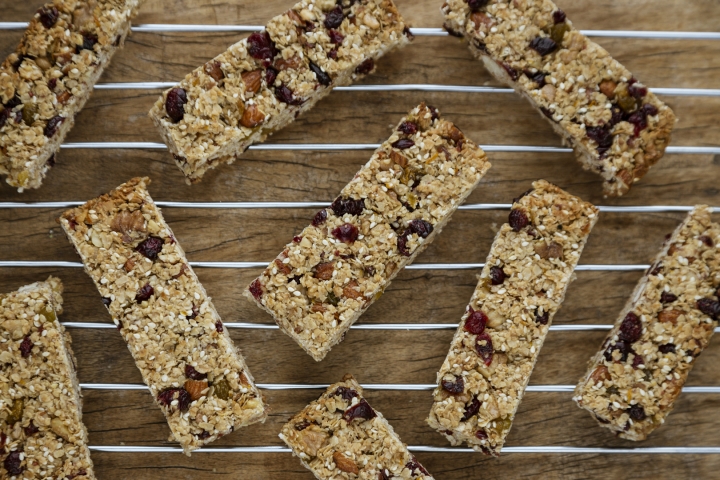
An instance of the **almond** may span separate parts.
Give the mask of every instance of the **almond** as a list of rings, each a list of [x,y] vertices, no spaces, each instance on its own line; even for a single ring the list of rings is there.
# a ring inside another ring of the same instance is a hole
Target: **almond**
[[[590,377],[592,381],[593,385],[600,383],[606,380],[610,380],[611,378],[608,368],[605,366],[598,366],[592,373]]]
[[[205,64],[203,70],[211,77],[216,81],[220,82],[219,81],[225,78],[224,73],[221,68],[221,63],[218,61],[210,61]]]
[[[262,70],[259,69],[251,71],[242,73],[241,76],[242,80],[245,85],[245,89],[249,92],[256,93],[260,89],[262,78]]]
[[[298,57],[294,56],[288,59],[281,58],[274,63],[274,67],[280,71],[290,69],[298,69],[302,64],[301,60]]]
[[[616,86],[617,88],[617,83],[611,80],[603,80],[599,86],[601,92],[607,97],[611,99],[614,98],[615,92]]]
[[[358,282],[352,279],[343,289],[343,296],[354,299],[360,298],[363,295],[354,288],[358,286]]]
[[[258,126],[264,122],[265,114],[254,104],[250,104],[245,110],[240,121],[241,125],[247,128],[254,128]]]
[[[334,265],[333,262],[326,262],[318,264],[315,268],[314,277],[321,280],[331,280],[334,269]]]
[[[339,470],[348,473],[352,473],[357,475],[359,473],[359,469],[355,462],[340,452],[336,451],[333,454],[333,460]]]
[[[299,442],[303,451],[312,457],[316,456],[319,449],[325,444],[329,437],[329,435],[317,425],[311,425],[299,433]]]
[[[679,316],[683,314],[683,312],[678,310],[666,310],[662,311],[658,314],[658,318],[659,322],[676,324]]]
[[[562,259],[563,257],[563,251],[562,246],[554,242],[550,242],[548,245],[545,241],[535,244],[534,249],[535,253],[539,255],[543,259],[559,258]]]
[[[189,379],[185,381],[184,386],[185,390],[189,393],[192,401],[198,400],[203,396],[207,394],[208,385],[208,381],[201,381]]]
[[[292,271],[291,267],[287,264],[283,263],[283,261],[279,259],[275,259],[275,261],[274,262],[279,272],[284,273],[282,274],[287,275],[291,273]]]
[[[408,162],[407,158],[401,154],[393,150],[393,151],[390,152],[390,157],[393,162],[404,168],[407,166]]]

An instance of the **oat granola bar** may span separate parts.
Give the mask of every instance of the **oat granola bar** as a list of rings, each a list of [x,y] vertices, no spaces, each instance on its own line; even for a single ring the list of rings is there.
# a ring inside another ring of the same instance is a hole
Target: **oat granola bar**
[[[7,183],[21,191],[26,188],[39,188],[48,169],[55,163],[55,155],[66,135],[73,126],[75,117],[86,103],[96,82],[114,53],[123,43],[130,29],[130,21],[135,15],[141,0],[56,0],[42,6],[33,17],[16,51],[8,56],[0,68],[0,174],[5,174]]]
[[[165,415],[173,435],[187,453],[231,432],[236,428],[265,420],[266,414],[261,395],[255,386],[243,358],[236,349],[211,300],[188,263],[185,255],[146,189],[149,178],[134,178],[111,192],[63,214],[60,223],[81,257],[86,271],[94,281],[108,310],[124,339],[151,393]]]
[[[374,70],[374,61],[392,48],[408,44],[410,37],[409,31],[391,0],[303,0],[281,15],[271,19],[263,32],[252,34],[188,75],[179,85],[164,92],[149,113],[189,183],[199,182],[206,171],[223,163],[231,163],[252,144],[264,141],[270,134],[288,125],[301,113],[309,109],[336,86],[348,84]]]
[[[319,480],[340,479],[358,479],[378,480],[401,479],[420,479],[429,480],[433,478],[409,451],[382,414],[372,408],[364,398],[362,388],[351,375],[346,375],[341,382],[331,385],[319,399],[313,402],[283,426],[280,437],[300,460]]]
[[[46,281],[27,285],[10,294],[0,295],[0,460],[0,478],[41,478],[86,480],[95,479],[88,444],[88,433],[82,421],[82,402],[70,337],[56,317],[62,312],[62,284],[59,279],[51,277]]]
[[[322,360],[358,318],[382,293],[394,277],[430,243],[490,167],[484,152],[451,123],[440,118],[436,109],[422,104],[411,111],[344,189],[330,207],[320,210],[311,222],[280,254],[250,286],[244,294],[273,316],[282,330],[293,338],[317,361]]]
[[[705,206],[697,206],[670,237],[646,274],[641,280],[600,350],[591,360],[588,371],[576,387],[574,399],[580,407],[590,411],[602,426],[629,440],[643,440],[656,428],[664,423],[682,389],[696,358],[707,345],[720,317],[720,225],[711,222],[711,209]]]
[[[427,422],[446,437],[452,445],[466,443],[474,449],[497,457],[505,441],[553,318],[560,307],[589,234],[597,219],[597,208],[545,181],[533,182],[533,189],[514,201],[508,223],[503,225],[497,234],[473,295],[451,344],[450,350],[437,376],[438,387],[433,392],[434,402]]]
[[[563,12],[551,0],[447,0],[442,9],[449,33],[467,38],[471,50],[497,79],[510,85],[548,119],[556,132],[572,147],[582,167],[603,176],[605,194],[616,196],[626,193],[664,154],[676,119],[673,112],[606,51],[574,28]]]

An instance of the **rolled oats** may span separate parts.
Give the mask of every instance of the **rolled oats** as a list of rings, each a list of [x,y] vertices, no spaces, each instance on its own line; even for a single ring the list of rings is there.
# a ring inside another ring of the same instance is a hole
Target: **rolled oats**
[[[32,18],[19,46],[0,66],[0,174],[7,175],[6,182],[22,191],[26,188],[38,188],[49,168],[54,164],[56,152],[74,123],[74,118],[87,101],[95,84],[114,53],[123,43],[130,29],[130,21],[135,15],[141,0],[56,0],[41,7]]]
[[[152,395],[165,415],[173,435],[187,453],[231,432],[236,428],[265,420],[266,412],[261,395],[255,386],[243,358],[236,349],[211,300],[188,263],[185,255],[146,189],[149,178],[134,178],[111,192],[63,214],[60,223],[81,257],[87,272],[95,283],[107,308],[124,339]]]
[[[551,0],[491,0],[487,2],[468,2],[464,0],[447,0],[442,9],[449,32],[466,38],[474,55],[482,60],[488,70],[499,80],[510,85],[548,119],[556,132],[572,147],[583,168],[599,174],[605,179],[604,190],[607,195],[623,195],[664,155],[676,119],[673,111],[633,77],[625,67],[611,57],[608,52],[575,29],[562,11]]]
[[[194,70],[177,86],[165,92],[150,111],[150,115],[189,182],[198,182],[206,171],[223,163],[231,163],[252,144],[264,141],[269,135],[291,123],[298,115],[309,109],[336,86],[347,85],[373,70],[375,61],[392,48],[407,44],[410,39],[409,31],[391,0],[341,0],[336,3],[322,0],[302,0],[285,13],[270,20],[265,30],[240,41],[203,66]],[[178,89],[186,96],[180,102],[176,101]]]
[[[450,350],[437,376],[438,387],[433,392],[434,402],[427,422],[455,445],[466,443],[474,449],[497,457],[505,441],[553,318],[560,307],[586,241],[598,215],[597,208],[541,179],[533,184],[533,189],[514,201],[509,223],[502,226],[495,239],[476,288],[451,344]],[[556,255],[537,254],[538,246],[553,245]]]
[[[331,385],[319,399],[313,402],[283,426],[280,437],[300,460],[319,480],[346,479],[380,480],[385,479],[418,479],[429,480],[433,478],[409,451],[380,412],[373,410],[364,398],[362,388],[351,375],[346,375],[342,382]]]
[[[629,440],[642,440],[665,421],[682,389],[696,358],[707,345],[720,317],[719,287],[720,283],[720,225],[710,221],[711,209],[706,206],[697,206],[669,238],[647,273],[643,276],[598,353],[591,359],[588,371],[576,387],[574,399],[580,407],[590,411],[602,426]]]
[[[88,433],[82,421],[82,402],[70,337],[56,317],[62,312],[62,282],[51,276],[47,281],[27,285],[12,293],[0,296],[0,459],[0,478],[40,478],[88,480],[95,478],[88,445]]]
[[[382,293],[394,277],[430,243],[479,182],[490,166],[483,151],[467,138],[451,123],[440,118],[436,109],[422,104],[411,111],[388,140],[384,142],[344,189],[331,206],[318,212],[310,225],[294,239],[253,283],[245,294],[274,317],[281,329],[296,340],[315,360],[322,360],[359,317]]]

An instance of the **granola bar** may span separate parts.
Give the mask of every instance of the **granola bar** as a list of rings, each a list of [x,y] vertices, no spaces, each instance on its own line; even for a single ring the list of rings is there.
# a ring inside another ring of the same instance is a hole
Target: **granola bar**
[[[647,273],[641,280],[598,353],[591,359],[588,371],[576,387],[574,399],[580,407],[590,411],[602,426],[629,440],[643,440],[656,428],[664,423],[682,389],[696,358],[707,345],[720,317],[720,225],[711,222],[711,209],[706,206],[697,206],[666,242]]]
[[[55,164],[55,155],[66,135],[73,126],[75,117],[87,102],[95,84],[116,50],[122,45],[130,29],[130,21],[135,15],[141,0],[56,0],[42,6],[32,18],[19,46],[0,66],[0,174],[6,175],[6,182],[21,192],[26,188],[39,188],[48,169]]]
[[[56,317],[62,312],[62,282],[50,276],[46,281],[25,286],[10,294],[0,295],[0,459],[0,478],[40,478],[88,480],[95,479],[88,444],[88,433],[82,421],[82,402],[70,337]]]
[[[664,155],[676,119],[673,112],[606,51],[574,28],[564,12],[549,0],[493,0],[487,1],[447,0],[442,9],[449,33],[466,38],[474,55],[482,60],[488,70],[499,80],[510,85],[547,118],[555,130],[574,150],[578,160],[586,170],[596,172],[604,178],[605,195],[621,196]]]
[[[508,223],[503,225],[497,234],[473,295],[451,344],[450,350],[437,376],[438,387],[433,392],[434,402],[427,422],[446,437],[452,445],[465,444],[488,455],[498,456],[507,436],[553,318],[560,307],[589,234],[597,219],[597,208],[545,181],[533,182],[533,189],[514,201]]]
[[[223,163],[231,163],[252,144],[264,141],[268,135],[288,125],[301,113],[309,109],[336,86],[348,84],[374,70],[374,61],[390,49],[407,44],[410,39],[409,30],[391,0],[303,0],[281,15],[271,19],[263,32],[255,33],[235,44],[226,51],[190,73],[179,85],[164,92],[149,113],[189,183],[199,182],[206,171]]]
[[[382,414],[372,408],[364,398],[362,388],[351,375],[346,375],[341,382],[331,385],[319,399],[313,402],[283,426],[280,437],[300,460],[319,480],[340,479],[420,479],[429,480],[433,478],[409,451]]]
[[[244,294],[273,316],[282,330],[293,338],[317,361],[322,360],[358,318],[382,293],[394,277],[430,243],[490,167],[484,152],[451,123],[440,118],[436,109],[420,104],[404,118],[388,140],[383,143],[329,207],[319,211],[311,222],[280,254],[250,286]]]
[[[149,178],[134,178],[111,192],[63,214],[60,223],[81,257],[86,271],[94,281],[108,310],[124,339],[151,393],[165,415],[173,435],[187,453],[231,432],[236,428],[265,420],[266,412],[261,395],[255,386],[243,358],[236,349],[211,300],[187,261],[185,254],[146,189]]]

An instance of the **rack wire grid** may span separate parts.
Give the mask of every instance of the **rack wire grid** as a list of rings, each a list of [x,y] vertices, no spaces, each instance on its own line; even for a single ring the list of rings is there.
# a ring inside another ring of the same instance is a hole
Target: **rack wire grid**
[[[568,454],[720,454],[720,446],[703,447],[689,446],[613,448],[546,445],[542,446],[505,446],[502,454]],[[372,91],[461,92],[481,95],[491,93],[514,93],[511,88],[460,85],[415,84],[389,84],[385,85],[357,85],[334,88],[338,91]],[[289,209],[326,207],[330,200],[307,202],[191,202],[157,201],[158,206],[165,208],[213,209]],[[585,34],[592,37],[665,40],[720,40],[720,32],[702,32],[586,30]],[[136,32],[164,33],[171,32],[253,32],[264,28],[256,25],[208,25],[140,24],[131,29]],[[292,150],[319,151],[374,150],[379,144],[281,144],[269,142],[251,146],[250,150]],[[62,149],[166,149],[165,144],[146,142],[87,142],[62,144]],[[350,327],[355,330],[411,330],[456,329],[458,324],[385,323],[381,324],[357,324]],[[686,212],[693,206],[657,205],[599,206],[601,212],[638,213]],[[183,452],[179,447],[163,446],[93,445],[90,450],[102,452],[149,453],[170,453]],[[568,153],[569,148],[525,145],[481,145],[486,152],[513,152]],[[0,268],[27,268],[42,267],[64,269],[83,267],[80,262],[2,260]],[[176,82],[130,82],[126,83],[97,83],[96,90],[157,90],[173,86]],[[289,453],[290,449],[278,446],[211,447],[196,451],[203,453]],[[82,201],[27,202],[0,201],[0,209],[28,209],[63,208],[81,205]],[[668,96],[720,97],[720,89],[650,87],[656,94]],[[249,269],[267,266],[269,261],[246,261],[189,262],[195,268]],[[613,272],[646,270],[649,264],[580,264],[577,271],[602,271]],[[483,263],[416,263],[405,268],[417,270],[481,269]],[[720,146],[669,146],[667,154],[703,154],[720,155]],[[146,390],[147,386],[139,384],[98,383],[81,383],[83,390]],[[364,388],[372,390],[432,390],[436,384],[365,384]],[[257,387],[267,390],[324,389],[329,384],[299,384],[259,383]],[[609,330],[613,325],[566,324],[550,326],[551,332]],[[471,449],[419,445],[411,446],[410,451],[461,454],[475,452]],[[113,329],[116,325],[107,322],[63,322],[64,326],[74,329]],[[527,392],[571,392],[575,385],[529,385]],[[509,210],[511,204],[465,204],[459,209],[472,211],[493,210]],[[685,386],[684,395],[720,394],[720,386]],[[224,324],[230,329],[278,329],[277,325],[271,324],[229,322]],[[411,28],[414,36],[448,36],[441,28]],[[0,22],[0,30],[20,30],[26,28],[26,22]]]

